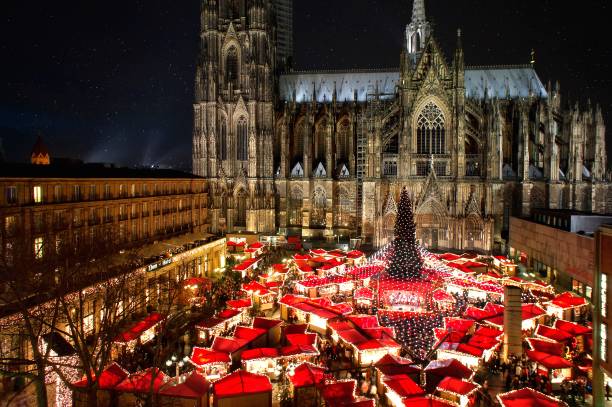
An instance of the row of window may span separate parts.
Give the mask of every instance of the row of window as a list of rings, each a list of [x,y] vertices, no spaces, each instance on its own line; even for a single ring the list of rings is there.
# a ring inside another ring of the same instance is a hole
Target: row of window
[[[245,117],[241,117],[238,121],[237,126],[237,140],[236,159],[239,161],[244,161],[248,160],[248,125]],[[217,156],[222,160],[228,160],[228,142],[227,125],[225,120],[221,120],[219,128],[219,134],[217,146]]]
[[[47,194],[52,193],[52,202],[81,201],[85,199],[92,200],[135,197],[146,196],[170,195],[190,193],[194,192],[189,186],[178,184],[152,184],[152,187],[148,184],[133,184],[129,185],[121,184],[114,188],[109,183],[103,186],[97,185],[90,185],[88,189],[82,185],[73,185],[71,189],[64,185],[54,185],[51,192],[41,185],[36,185],[32,187],[31,194],[31,200],[35,203],[42,203],[50,200]],[[5,186],[5,199],[7,204],[18,204],[18,186]],[[70,195],[66,192],[70,190]],[[87,189],[87,195],[84,194]]]

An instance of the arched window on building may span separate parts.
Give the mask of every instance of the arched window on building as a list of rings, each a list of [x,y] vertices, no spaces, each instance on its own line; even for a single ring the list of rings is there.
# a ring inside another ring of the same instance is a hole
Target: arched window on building
[[[248,158],[248,127],[246,118],[243,116],[238,119],[237,126],[237,161],[246,161]]]
[[[227,124],[225,118],[221,118],[219,125],[219,131],[218,136],[217,153],[218,157],[222,160],[227,160]]]
[[[302,120],[294,127],[293,140],[293,144],[292,148],[294,161],[299,162],[303,161],[304,151],[304,121]]]
[[[336,201],[336,225],[340,227],[348,227],[352,226],[353,221],[354,209],[354,202],[346,188],[342,187],[338,191],[338,195]]]
[[[235,207],[236,211],[234,225],[236,227],[246,227],[246,211],[247,213],[246,206],[247,196],[245,190],[241,189],[234,197],[235,201]]]
[[[289,224],[293,226],[302,226],[302,215],[303,195],[303,191],[299,188],[295,187],[291,192],[290,200],[289,215]]]
[[[446,150],[446,146],[445,121],[442,112],[434,103],[430,102],[423,109],[419,115],[417,122],[417,154],[444,154]]]
[[[421,47],[420,35],[418,32],[418,31],[413,34],[412,38],[413,52],[419,52]]]
[[[239,86],[239,70],[238,53],[236,48],[237,47],[233,46],[228,49],[226,56],[225,73],[225,82],[227,86],[231,82],[236,90]]]
[[[322,120],[316,128],[315,135],[315,159],[317,163],[325,160],[326,135],[327,127],[327,120]]]
[[[313,195],[312,205],[311,226],[325,226],[326,220],[326,215],[325,211],[327,202],[326,193],[322,188],[318,187],[315,191]]]
[[[337,159],[338,163],[348,163],[349,153],[350,128],[348,119],[343,119],[339,124],[337,130]]]

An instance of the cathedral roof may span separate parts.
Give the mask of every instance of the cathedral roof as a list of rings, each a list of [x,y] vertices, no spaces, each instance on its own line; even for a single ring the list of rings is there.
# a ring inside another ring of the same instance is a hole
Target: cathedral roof
[[[479,99],[483,99],[485,94],[485,89],[489,98],[495,97],[500,99],[525,97],[529,97],[530,94],[544,98],[547,97],[547,92],[533,67],[527,65],[525,66],[510,66],[470,67],[465,69],[465,80],[466,96],[472,98]]]
[[[398,70],[389,69],[383,70],[312,71],[304,72],[294,72],[280,76],[279,86],[281,100],[292,101],[294,97],[297,104],[312,101],[313,89],[318,103],[332,102],[335,85],[338,102],[353,101],[356,93],[358,102],[365,102],[371,96],[375,94],[377,87],[382,99],[394,98],[400,75]],[[527,97],[531,94],[545,98],[548,93],[532,66],[506,66],[472,67],[465,69],[465,85],[467,98],[483,99],[486,91],[488,98],[511,99],[521,97]]]

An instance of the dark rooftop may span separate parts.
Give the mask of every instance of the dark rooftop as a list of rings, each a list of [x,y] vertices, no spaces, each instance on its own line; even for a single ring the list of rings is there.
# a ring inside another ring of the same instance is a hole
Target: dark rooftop
[[[110,164],[84,163],[77,161],[67,161],[60,163],[53,163],[50,165],[40,166],[22,163],[0,163],[0,178],[81,178],[85,179],[92,178],[119,179],[204,179],[191,173],[170,169],[140,168],[117,167]]]

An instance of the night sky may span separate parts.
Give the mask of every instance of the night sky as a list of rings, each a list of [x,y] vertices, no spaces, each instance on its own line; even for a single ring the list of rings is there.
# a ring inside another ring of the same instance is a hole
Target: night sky
[[[198,50],[199,0],[29,1],[5,0],[1,6],[0,43],[1,60],[0,67],[0,133],[7,160],[26,161],[37,134],[42,134],[53,156],[76,157],[89,161],[139,165],[158,164],[190,169],[194,61]],[[586,102],[587,98],[602,105],[608,123],[612,122],[612,92],[610,71],[612,51],[609,41],[610,6],[606,0],[583,0],[579,2],[544,0],[426,0],[428,18],[434,23],[435,36],[451,60],[457,28],[462,28],[467,65],[520,64],[529,62],[531,48],[536,49],[537,71],[543,82],[559,79],[565,100]],[[396,0],[296,0],[294,20],[296,69],[398,67],[404,27],[410,20],[412,2]]]

